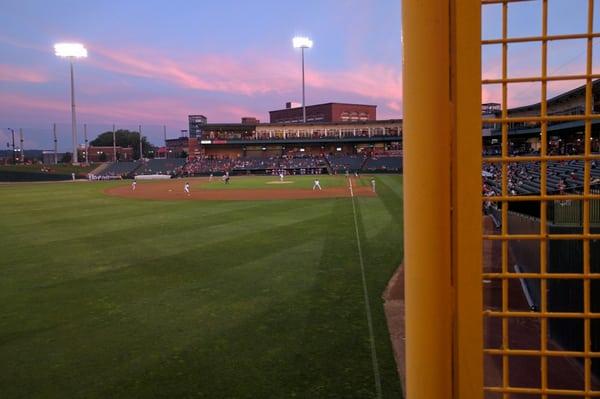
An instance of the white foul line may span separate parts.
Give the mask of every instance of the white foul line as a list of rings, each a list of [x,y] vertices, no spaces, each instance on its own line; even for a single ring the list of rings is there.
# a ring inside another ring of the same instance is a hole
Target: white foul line
[[[371,342],[371,355],[377,398],[382,399],[382,392],[381,381],[375,345],[374,333],[369,299],[366,280],[364,264],[362,252],[362,248],[360,239],[356,209],[351,178],[348,178],[352,204],[358,251],[361,271],[363,291],[368,325],[370,344]]]

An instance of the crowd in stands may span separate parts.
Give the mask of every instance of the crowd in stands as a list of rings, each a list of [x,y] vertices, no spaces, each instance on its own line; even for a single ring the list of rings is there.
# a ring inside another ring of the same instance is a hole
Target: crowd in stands
[[[235,158],[225,157],[196,157],[190,160],[179,170],[179,174],[184,175],[197,175],[223,173],[226,171],[255,171],[267,173],[273,173],[273,171],[286,170],[293,174],[296,169],[299,174],[301,169],[305,170],[309,169],[313,170],[322,169],[327,167],[325,160],[322,156],[307,155],[297,155],[289,154],[281,156],[253,157],[239,157]]]
[[[268,157],[242,157],[238,159],[233,162],[233,170],[261,170],[274,169],[278,168],[279,164],[279,157],[270,156]]]
[[[362,170],[386,172],[400,172],[402,168],[401,150],[393,150],[388,152],[367,154],[306,154],[300,151],[292,151],[279,156],[240,156],[235,158],[226,156],[199,156],[187,159],[154,159],[141,161],[119,162],[112,162],[103,170],[93,175],[89,175],[90,180],[98,180],[128,178],[143,175],[158,175],[187,176],[217,174],[222,174],[226,172],[241,173],[245,172],[252,173],[278,174],[282,171],[286,174],[309,174],[357,172]]]
[[[228,157],[197,157],[188,159],[187,163],[178,171],[178,174],[185,175],[207,174],[223,172],[232,169],[233,160]]]
[[[368,158],[363,166],[363,169],[369,172],[374,171],[402,172],[402,158],[397,156],[381,155],[377,155]]]
[[[123,161],[121,162],[113,162],[108,165],[104,170],[95,174],[90,174],[89,177],[92,180],[97,180],[118,179],[131,176],[143,163],[139,161],[131,161],[129,162]]]
[[[567,161],[548,161],[546,176],[548,194],[562,194],[583,188],[584,179],[584,162],[577,160]],[[541,175],[539,162],[516,162],[507,164],[507,187],[509,195],[539,195]],[[502,173],[500,164],[484,163],[482,172],[483,184],[483,195],[488,196],[499,196],[502,192]],[[600,162],[591,160],[591,169],[590,182],[592,186],[600,185]]]
[[[581,138],[571,138],[567,139],[553,139],[548,141],[547,150],[547,154],[551,156],[576,155],[584,153],[584,144]],[[507,151],[509,156],[534,156],[540,154],[539,147],[536,149],[528,142],[517,142],[509,141],[509,145]],[[482,152],[483,157],[494,156],[501,156],[502,152],[501,144],[497,143],[485,145]],[[596,153],[600,152],[600,140],[593,136],[589,146],[592,153]]]
[[[173,158],[169,159],[159,158],[151,159],[144,162],[140,168],[135,171],[135,175],[174,175],[186,164],[186,160],[182,158]]]
[[[366,154],[337,154],[333,155],[328,155],[327,160],[330,166],[333,173],[338,173],[347,171],[351,172],[360,171],[368,158]]]

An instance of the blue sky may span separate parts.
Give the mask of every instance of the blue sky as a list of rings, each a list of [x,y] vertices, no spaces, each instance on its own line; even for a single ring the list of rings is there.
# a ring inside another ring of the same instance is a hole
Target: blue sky
[[[399,117],[401,113],[400,10],[398,2],[389,0],[313,1],[296,2],[223,0],[218,2],[164,1],[25,1],[3,0],[0,15],[0,120],[3,126],[26,128],[32,144],[48,145],[50,124],[59,123],[59,136],[68,137],[70,116],[67,62],[53,56],[53,42],[76,41],[85,43],[90,57],[75,64],[78,122],[87,124],[91,135],[115,123],[119,126],[133,128],[142,123],[152,140],[158,142],[162,136],[162,125],[167,125],[169,137],[186,127],[188,113],[203,113],[213,122],[238,122],[241,116],[255,116],[264,121],[268,121],[268,111],[282,107],[286,101],[298,101],[301,95],[300,74],[300,53],[291,46],[292,37],[299,34],[310,36],[316,45],[306,53],[307,103],[334,101],[361,102],[379,105],[379,115],[384,118]]]
[[[238,122],[241,116],[254,116],[268,122],[268,111],[282,107],[286,101],[300,101],[300,54],[290,46],[293,35],[308,35],[316,45],[306,53],[307,73],[307,104],[334,101],[377,104],[379,119],[402,116],[401,53],[401,13],[399,0],[307,0],[300,2],[274,0],[168,1],[65,1],[3,0],[0,6],[0,143],[6,142],[7,127],[24,128],[27,148],[51,147],[51,123],[58,123],[59,142],[68,145],[70,115],[67,61],[53,56],[54,42],[75,41],[85,43],[90,57],[75,64],[78,123],[87,123],[90,138],[114,124],[131,129],[140,125],[153,142],[160,144],[163,124],[171,138],[187,127],[187,114],[202,113],[212,122]],[[550,0],[551,34],[585,30],[587,0]],[[539,29],[540,1],[510,5],[509,35],[535,34]],[[584,63],[584,43],[568,43],[552,49],[549,63],[559,74],[574,71]],[[534,74],[539,49],[521,45],[509,50],[511,73]],[[485,6],[483,37],[499,35],[500,6]],[[525,85],[511,91],[511,106],[535,99],[540,90]],[[484,51],[484,77],[498,72],[498,48]],[[484,100],[493,101],[498,92],[491,88],[483,93]],[[558,84],[553,91],[566,89]]]

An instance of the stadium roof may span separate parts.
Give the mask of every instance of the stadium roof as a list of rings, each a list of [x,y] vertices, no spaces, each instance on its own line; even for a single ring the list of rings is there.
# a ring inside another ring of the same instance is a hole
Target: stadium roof
[[[553,103],[561,101],[574,96],[585,95],[585,91],[586,85],[582,85],[573,89],[560,94],[547,100],[547,104],[550,105]],[[516,112],[525,111],[529,109],[536,109],[542,107],[540,102],[532,104],[513,108],[508,109],[508,112]],[[593,88],[598,88],[600,85],[600,79],[595,79],[592,83]]]

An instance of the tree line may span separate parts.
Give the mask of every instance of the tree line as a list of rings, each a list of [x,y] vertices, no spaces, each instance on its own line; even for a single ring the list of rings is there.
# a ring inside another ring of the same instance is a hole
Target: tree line
[[[115,138],[116,146],[123,147],[131,147],[133,150],[134,158],[140,158],[139,150],[140,136],[139,132],[123,129],[115,130]],[[113,146],[113,131],[107,131],[98,135],[95,139],[90,142],[90,146]],[[141,136],[142,144],[142,157],[149,158],[153,158],[158,148],[149,142],[146,136]]]

